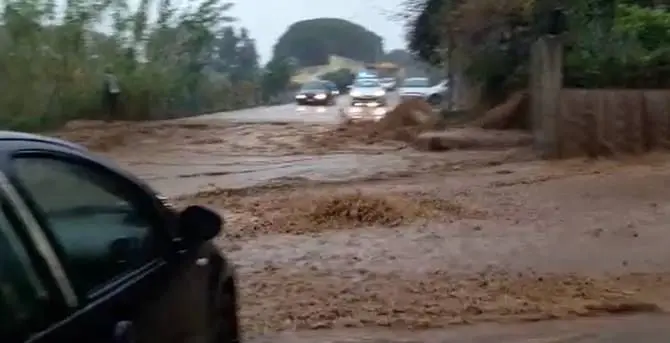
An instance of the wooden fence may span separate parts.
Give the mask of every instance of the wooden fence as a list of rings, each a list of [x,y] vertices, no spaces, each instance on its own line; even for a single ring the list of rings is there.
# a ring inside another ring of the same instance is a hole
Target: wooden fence
[[[622,154],[640,154],[655,149],[670,148],[670,90],[600,90],[562,89],[559,94],[558,119],[556,129],[558,157],[562,158],[587,155],[592,157]]]

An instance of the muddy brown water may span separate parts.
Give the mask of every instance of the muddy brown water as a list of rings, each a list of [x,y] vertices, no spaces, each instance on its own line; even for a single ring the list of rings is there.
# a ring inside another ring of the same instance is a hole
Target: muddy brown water
[[[250,156],[239,157],[233,156],[222,157],[221,162],[212,163],[211,159],[183,161],[177,164],[168,164],[139,162],[127,164],[133,171],[169,196],[176,196],[191,193],[195,190],[211,187],[228,188],[246,188],[284,179],[302,179],[316,181],[344,181],[349,179],[364,178],[380,173],[408,170],[411,162],[399,156],[377,155],[337,154],[321,156],[284,156],[280,157]]]
[[[669,331],[670,317],[657,315],[641,315],[628,317],[585,319],[574,321],[560,321],[529,323],[517,325],[483,324],[472,326],[453,327],[445,330],[425,330],[420,332],[400,330],[344,330],[301,332],[291,332],[261,336],[249,341],[255,343],[275,342],[282,343],[428,343],[444,343],[448,342],[459,343],[632,343],[636,342],[661,343],[667,342]]]
[[[243,294],[242,313],[245,326],[255,342],[575,342],[628,342],[635,338],[653,342],[670,338],[670,321],[664,316],[574,320],[583,309],[605,301],[636,300],[666,305],[670,302],[669,261],[667,225],[670,215],[664,184],[670,181],[667,158],[631,163],[581,162],[558,164],[509,160],[505,152],[492,151],[422,154],[404,150],[389,151],[388,147],[351,147],[351,151],[322,151],[318,154],[296,153],[302,148],[294,136],[327,128],[291,126],[291,137],[286,138],[286,126],[251,126],[228,129],[217,138],[217,131],[196,132],[153,139],[149,130],[144,144],[104,152],[169,196],[182,196],[213,188],[245,188],[293,180],[288,191],[301,192],[301,187],[328,195],[336,190],[358,189],[373,194],[428,192],[486,210],[490,213],[481,219],[450,218],[440,221],[421,220],[395,227],[346,227],[310,235],[264,234],[220,243],[240,268],[241,283],[250,291]],[[516,325],[453,326],[444,330],[426,330],[417,328],[477,322],[460,318],[472,312],[462,305],[475,306],[489,320],[505,322],[512,310],[533,314],[529,319],[567,318],[571,321]],[[461,283],[456,276],[504,270],[515,292],[504,292],[505,284],[490,288]],[[547,274],[581,274],[579,281],[566,282],[514,281],[513,273]],[[273,196],[260,194],[257,206],[261,209]],[[390,307],[403,305],[405,314],[389,311]],[[440,300],[446,289],[457,299]],[[393,283],[394,277],[399,281],[385,293],[382,285]],[[432,290],[417,294],[411,290],[418,286]],[[254,219],[239,212],[241,222]],[[439,319],[429,312],[446,313]],[[549,317],[536,316],[543,311],[550,313]]]

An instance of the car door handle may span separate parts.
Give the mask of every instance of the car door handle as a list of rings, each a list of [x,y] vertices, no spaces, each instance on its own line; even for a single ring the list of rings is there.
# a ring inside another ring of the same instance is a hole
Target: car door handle
[[[115,343],[136,343],[136,338],[132,321],[120,321],[115,324],[113,335]]]

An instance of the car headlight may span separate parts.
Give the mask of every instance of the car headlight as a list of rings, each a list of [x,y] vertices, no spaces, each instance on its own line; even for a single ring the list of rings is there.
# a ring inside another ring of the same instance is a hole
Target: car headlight
[[[357,97],[361,95],[361,93],[357,91],[353,91],[349,94],[353,97]]]
[[[318,94],[314,97],[317,99],[320,99],[321,100],[326,98],[326,94]]]
[[[385,95],[385,91],[381,90],[376,92],[375,91],[374,95],[380,97]]]
[[[297,99],[303,99],[307,97],[303,94],[299,94],[294,97]]]

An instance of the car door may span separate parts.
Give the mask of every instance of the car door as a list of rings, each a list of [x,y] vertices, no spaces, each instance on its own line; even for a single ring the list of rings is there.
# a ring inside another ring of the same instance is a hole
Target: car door
[[[206,329],[208,269],[197,267],[198,251],[191,251],[180,246],[173,227],[174,218],[147,189],[114,168],[84,154],[74,151],[55,149],[49,145],[36,143],[14,152],[6,164],[11,186],[16,190],[17,203],[25,207],[23,220],[31,225],[35,243],[46,246],[44,258],[50,261],[51,272],[66,306],[59,321],[47,329],[34,335],[30,342],[101,342],[122,341],[147,342],[204,342]],[[120,334],[129,331],[132,335]]]
[[[31,254],[22,237],[23,225],[18,219],[0,184],[0,342],[21,342],[32,332],[46,328],[55,316],[55,311],[60,308],[58,300],[58,291],[50,284],[40,268],[35,256]]]

